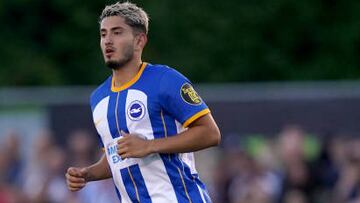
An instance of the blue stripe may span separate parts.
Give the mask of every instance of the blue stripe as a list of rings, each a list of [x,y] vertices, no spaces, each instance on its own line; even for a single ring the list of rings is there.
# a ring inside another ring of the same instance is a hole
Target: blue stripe
[[[177,129],[176,125],[175,120],[168,115],[169,114],[164,113],[164,118],[167,129],[168,137],[170,137],[176,135],[177,135]]]
[[[177,158],[179,154],[160,154],[166,170],[176,195],[177,201],[183,203],[190,202],[189,199],[190,198],[193,203],[203,202],[199,189],[196,183],[191,174],[189,167]],[[154,131],[154,135],[155,139],[165,137],[164,127],[162,121],[161,117],[161,113],[155,111],[153,112],[149,112],[150,118]],[[163,115],[166,127],[168,137],[173,136],[177,134],[177,129],[175,121],[167,112],[163,111]],[[189,198],[187,196],[186,191],[188,192]],[[185,190],[184,183],[187,189]],[[179,169],[181,174],[179,174]]]
[[[161,154],[162,161],[163,161],[168,175],[171,182],[176,195],[177,201],[181,203],[185,203],[190,202],[185,192],[185,189],[183,185],[182,180],[177,168],[179,168],[171,161],[174,159],[174,155]],[[170,160],[169,158],[170,156]]]
[[[176,169],[176,173],[179,173],[179,170],[177,168],[179,168],[183,178],[188,194],[189,195],[192,202],[203,202],[201,196],[200,192],[195,181],[194,180],[189,167],[179,159],[179,155],[178,154],[174,155],[172,159],[172,163],[176,165]],[[177,129],[176,124],[174,119],[167,115],[164,115],[165,121],[167,128],[168,134],[169,136],[173,136],[177,134]],[[180,180],[183,185],[180,175],[179,175]],[[186,196],[185,190],[183,190],[183,192]]]
[[[212,201],[206,188],[205,184],[202,182],[201,181],[199,178],[198,174],[193,174],[193,178],[194,177],[197,184],[201,189],[201,193],[202,193],[204,198],[206,202],[207,203],[212,203]]]
[[[179,166],[183,176],[184,181],[188,191],[188,193],[193,203],[194,202],[203,202],[201,196],[200,192],[198,188],[195,180],[191,173],[189,166],[182,161],[180,160],[179,156],[176,156],[175,160],[174,158],[174,163],[178,166]]]
[[[129,167],[133,178],[135,182],[139,193],[140,201],[142,203],[150,203],[152,202],[146,186],[142,175],[140,169],[138,165],[133,165]]]
[[[125,169],[121,169],[120,171],[125,188],[132,202],[139,202],[136,195],[136,191],[132,180],[131,179],[130,175],[128,170],[130,170],[127,168],[123,168]]]
[[[91,93],[90,100],[90,105],[93,112],[95,108],[98,103],[103,99],[108,96],[110,89],[111,81],[111,77],[108,77],[107,80],[106,80]]]
[[[189,197],[193,203],[198,202],[203,202],[199,191],[195,182],[186,175],[183,171],[183,167],[182,163],[175,157],[178,157],[178,154],[160,154],[161,157],[170,180],[176,195],[178,202],[183,203],[190,202]],[[167,132],[168,137],[173,136],[177,134],[177,129],[176,125],[175,120],[164,111],[163,114]],[[161,127],[152,125],[156,128],[161,129],[160,131],[154,131],[154,137],[157,138],[164,137],[164,129],[162,121],[161,123]],[[150,120],[154,120],[152,117],[154,116],[150,115]],[[161,117],[161,113],[158,113],[158,116]],[[188,194],[185,194],[187,190]],[[155,123],[159,125],[159,123]],[[184,186],[185,183],[185,188]]]
[[[119,137],[119,133],[118,132],[116,120],[115,113],[116,104],[117,96],[118,93],[112,93],[114,92],[110,93],[108,108],[107,116],[110,132],[112,137],[115,138]]]
[[[164,138],[165,137],[164,128],[161,116],[161,110],[155,107],[151,108],[150,107],[149,100],[147,105],[148,107],[148,111],[151,124],[153,131],[154,139]],[[163,114],[165,114],[164,111]],[[155,106],[154,104],[153,106]]]
[[[126,111],[125,107],[127,99],[127,96],[128,90],[124,90],[120,92],[118,106],[118,112],[119,126],[120,130],[125,131],[123,132],[129,133],[127,126],[126,117]]]
[[[185,193],[185,189],[183,186],[181,178],[176,166],[173,164],[171,160],[177,155],[173,154],[160,154],[160,156],[163,162],[168,176],[175,192],[176,197],[178,202],[180,203],[184,203],[189,202],[189,201]],[[156,139],[165,137],[165,133],[164,126],[161,116],[161,112],[159,111],[155,111],[153,112],[149,112],[150,120],[152,124],[154,131],[154,138]],[[176,134],[176,127],[174,119],[170,120],[167,115],[165,111],[163,111],[163,115],[166,127],[167,133],[168,135],[172,135]],[[173,125],[169,124],[173,122]],[[171,127],[169,129],[169,126],[173,126]]]

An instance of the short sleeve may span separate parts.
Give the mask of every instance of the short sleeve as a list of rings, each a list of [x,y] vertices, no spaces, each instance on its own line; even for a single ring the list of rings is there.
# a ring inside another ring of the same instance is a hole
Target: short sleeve
[[[94,102],[94,93],[93,93],[90,98],[90,103],[91,111],[92,115],[95,107]],[[97,132],[96,135],[97,133],[98,145],[100,148],[104,148],[104,145],[101,138],[100,134]],[[96,120],[95,122],[92,116],[94,127],[96,130],[97,131],[96,125],[97,125]]]
[[[160,103],[162,108],[178,121],[185,127],[186,127],[194,121],[210,112],[206,104],[198,94],[193,87],[190,81],[184,76],[175,70],[171,68],[163,74],[160,80]]]

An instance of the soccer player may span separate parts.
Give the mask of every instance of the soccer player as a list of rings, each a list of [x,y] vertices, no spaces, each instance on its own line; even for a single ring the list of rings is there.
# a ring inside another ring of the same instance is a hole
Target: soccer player
[[[82,168],[70,167],[67,171],[66,176],[68,188],[72,191],[77,191],[84,187],[87,182],[105,179],[112,177],[114,182],[117,193],[121,202],[139,202],[170,203],[174,202],[185,203],[211,202],[204,184],[200,180],[196,171],[192,152],[217,145],[220,141],[220,132],[207,106],[194,89],[188,79],[175,70],[165,65],[158,65],[142,62],[142,51],[147,42],[148,24],[148,16],[144,10],[129,2],[107,5],[100,16],[100,44],[106,65],[112,70],[112,75],[92,93],[90,100],[94,124],[100,137],[101,143],[104,148],[104,154],[98,162],[90,166]]]

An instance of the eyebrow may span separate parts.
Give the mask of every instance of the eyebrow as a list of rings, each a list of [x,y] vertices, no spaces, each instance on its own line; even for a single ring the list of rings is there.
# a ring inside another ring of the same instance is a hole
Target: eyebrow
[[[110,29],[111,31],[118,30],[118,29],[123,30],[124,28],[120,26],[116,26],[118,27],[113,27]],[[100,31],[102,32],[107,30],[105,28],[101,28]]]

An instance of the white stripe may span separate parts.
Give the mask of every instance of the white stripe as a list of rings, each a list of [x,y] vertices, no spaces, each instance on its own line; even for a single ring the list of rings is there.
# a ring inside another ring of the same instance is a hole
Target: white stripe
[[[180,159],[189,166],[192,174],[197,174],[197,171],[195,165],[194,153],[182,153],[184,154],[180,154]],[[176,121],[175,122],[177,129],[177,133],[180,133],[186,130],[188,129],[183,128],[182,124],[180,122]],[[204,192],[205,192],[196,182],[196,184],[201,195],[201,197],[204,203],[206,203],[205,197],[204,196]]]
[[[141,159],[137,159],[141,173],[143,177],[149,194],[151,198],[152,202],[158,203],[162,203],[177,202],[176,195],[170,180],[167,174],[166,169],[160,155],[156,154],[151,155]],[[126,114],[127,127],[130,133],[139,134],[147,139],[154,139],[153,131],[149,115],[147,97],[142,91],[136,90],[128,90],[126,102],[126,112],[128,112],[130,105],[136,100],[141,102],[145,107],[144,111],[145,115],[139,120],[130,119],[128,113]]]
[[[148,191],[151,198],[152,202],[157,203],[164,203],[177,202],[177,200],[175,192],[168,176],[163,162],[161,158],[158,154],[154,154],[151,159],[148,157],[142,161],[139,165],[141,173],[142,174]]]
[[[191,151],[190,153],[183,153],[179,155],[181,160],[188,166],[189,166],[190,170],[191,170],[191,174],[197,174],[197,169],[196,171],[194,155]],[[186,130],[187,129],[184,129],[180,122],[176,121],[175,122],[177,129],[177,133],[180,133]]]
[[[109,96],[101,100],[96,106],[93,112],[93,117],[94,123],[98,133],[101,137],[102,140],[104,144],[109,141],[113,139],[112,138],[110,131],[108,122],[107,117],[108,110]]]
[[[183,128],[182,124],[176,120],[175,119],[175,123],[177,128],[177,132],[178,134],[186,130],[187,129]]]
[[[149,116],[147,104],[147,96],[141,91],[137,90],[133,90],[129,89],[128,92],[127,96],[125,109],[126,113],[126,120],[128,129],[131,135],[132,134],[138,134],[147,138],[148,139],[154,139],[153,132]],[[131,106],[129,105],[136,101],[140,101],[145,107],[145,109],[141,109],[144,111],[145,115],[139,120],[135,121],[130,119],[128,113],[129,110]]]
[[[107,148],[115,143],[116,143],[116,139],[114,140],[111,135],[111,133],[109,127],[109,123],[107,117],[109,100],[109,96],[100,101],[96,106],[93,112],[93,119],[96,126],[95,126],[103,142],[106,156],[112,172],[114,182],[120,193],[121,198],[121,202],[123,202],[127,203],[127,202],[131,203],[131,201],[125,190],[120,173],[120,172],[117,168],[113,166],[111,158],[107,152]]]
[[[120,173],[120,170],[119,170],[114,174],[113,172],[113,178],[115,182],[121,196],[121,202],[124,203],[132,203],[132,202],[124,186],[123,180]]]

